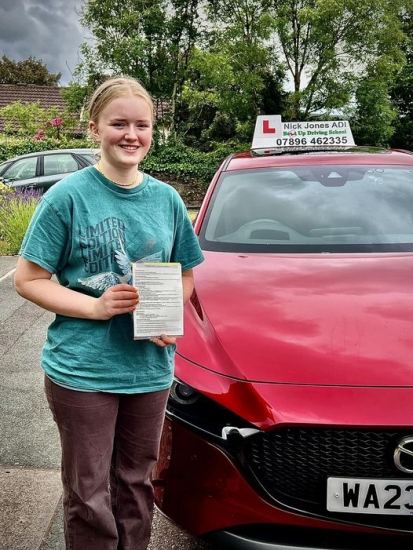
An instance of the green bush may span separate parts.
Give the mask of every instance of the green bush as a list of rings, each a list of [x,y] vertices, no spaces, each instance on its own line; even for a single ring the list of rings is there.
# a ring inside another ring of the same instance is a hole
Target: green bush
[[[12,189],[0,184],[0,254],[7,254],[14,255],[18,253],[23,239],[40,197],[40,193],[35,191],[28,191],[24,192]]]
[[[185,145],[178,141],[160,146],[153,149],[141,164],[142,168],[149,173],[154,173],[167,176],[187,184],[198,182],[206,189],[216,171],[224,159],[231,153],[241,150],[249,149],[248,145],[236,142],[220,143],[211,143],[210,152],[204,152],[199,150]]]

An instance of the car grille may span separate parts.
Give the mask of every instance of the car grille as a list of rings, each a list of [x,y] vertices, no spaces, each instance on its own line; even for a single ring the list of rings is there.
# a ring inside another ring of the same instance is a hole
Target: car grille
[[[342,429],[303,429],[286,428],[258,434],[245,440],[243,457],[247,466],[268,496],[285,506],[294,508],[308,513],[360,524],[413,531],[412,518],[408,516],[396,516],[330,513],[326,509],[326,485],[328,477],[393,478],[410,478],[395,468],[392,457],[397,441],[408,434],[397,431],[377,431]]]

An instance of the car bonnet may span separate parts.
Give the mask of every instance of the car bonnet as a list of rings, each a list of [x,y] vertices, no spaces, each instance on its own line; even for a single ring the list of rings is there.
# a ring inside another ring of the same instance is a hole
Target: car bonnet
[[[412,329],[413,303],[413,253],[364,254],[244,254],[205,252],[206,261],[195,269],[196,292],[185,309],[185,336],[178,344],[178,354],[207,369],[242,380],[293,384],[380,386],[411,386],[413,382],[413,333]]]

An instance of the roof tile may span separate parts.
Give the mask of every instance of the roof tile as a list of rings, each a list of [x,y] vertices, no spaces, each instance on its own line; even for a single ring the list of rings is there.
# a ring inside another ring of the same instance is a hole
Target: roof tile
[[[48,86],[26,85],[20,85],[0,84],[0,108],[18,101],[28,103],[32,103],[40,101],[40,107],[44,109],[52,107],[59,107],[64,111],[66,104],[61,94],[61,88]]]

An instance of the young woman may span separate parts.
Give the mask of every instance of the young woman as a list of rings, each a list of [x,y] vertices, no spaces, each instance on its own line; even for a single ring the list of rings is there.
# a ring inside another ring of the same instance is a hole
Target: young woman
[[[137,170],[152,144],[153,104],[146,90],[132,78],[113,78],[103,83],[92,96],[89,107],[90,131],[101,148],[101,158],[97,165],[72,174],[55,185],[42,197],[22,244],[15,277],[15,286],[18,294],[57,315],[48,330],[41,360],[45,375],[46,396],[59,430],[62,450],[62,479],[64,490],[64,520],[66,548],[70,550],[145,550],[149,542],[153,507],[153,491],[149,477],[157,457],[168,392],[172,382],[175,338],[166,335],[146,340],[134,340],[132,314],[139,300],[138,292],[131,284],[131,261],[179,262],[181,266],[184,303],[193,291],[193,267],[202,262],[203,257],[182,200],[173,188]]]

